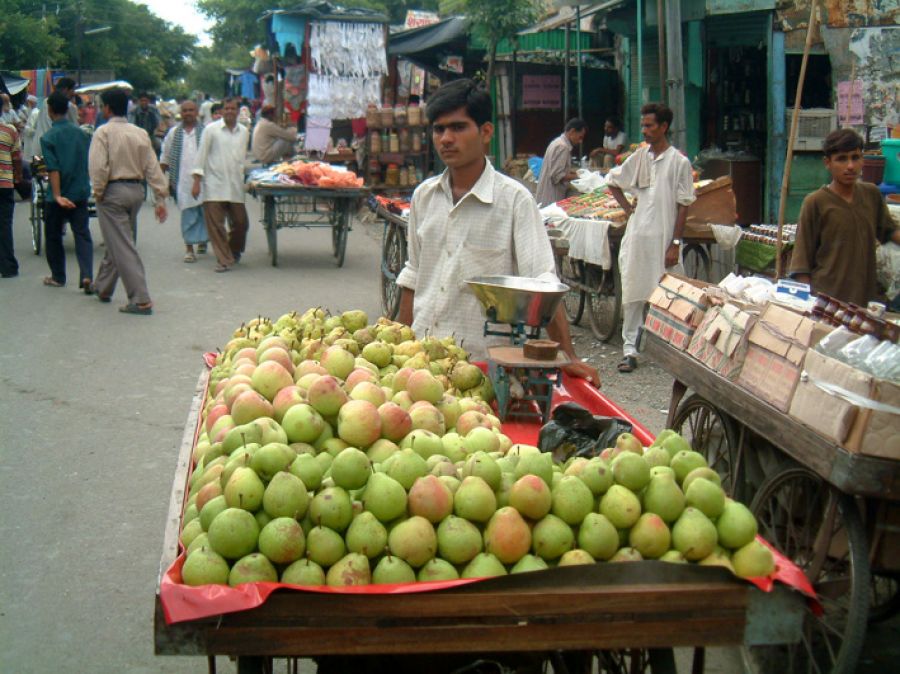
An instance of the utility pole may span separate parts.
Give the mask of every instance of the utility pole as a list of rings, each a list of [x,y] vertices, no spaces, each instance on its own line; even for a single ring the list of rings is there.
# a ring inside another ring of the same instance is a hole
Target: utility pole
[[[668,77],[666,83],[668,90],[668,105],[672,109],[674,117],[672,141],[675,146],[682,150],[686,150],[686,130],[684,88],[682,36],[681,2],[666,2],[667,35],[666,39],[667,63]]]

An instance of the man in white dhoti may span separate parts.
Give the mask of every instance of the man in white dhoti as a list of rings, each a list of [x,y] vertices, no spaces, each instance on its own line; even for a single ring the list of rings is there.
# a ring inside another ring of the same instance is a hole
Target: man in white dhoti
[[[619,372],[631,372],[637,367],[636,342],[643,315],[644,305],[665,271],[683,272],[681,265],[681,241],[688,207],[695,199],[690,161],[668,142],[667,134],[673,119],[672,111],[664,104],[650,103],[641,108],[641,130],[647,145],[636,151],[620,166],[612,169],[607,176],[611,193],[630,217],[620,249],[619,260],[622,288],[624,357],[618,367]],[[636,207],[631,206],[624,192],[637,197]]]
[[[192,195],[193,179],[192,171],[195,167],[198,150],[204,126],[197,122],[198,109],[196,103],[186,99],[181,105],[181,122],[168,132],[163,142],[161,156],[161,166],[168,174],[170,190],[181,212],[181,229],[186,250],[184,261],[191,264],[196,261],[194,245],[198,246],[198,253],[205,253],[208,239],[203,210],[202,193],[198,199]]]

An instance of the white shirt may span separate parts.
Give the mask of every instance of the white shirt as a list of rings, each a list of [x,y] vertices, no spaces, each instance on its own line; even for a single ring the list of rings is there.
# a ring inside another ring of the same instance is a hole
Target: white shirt
[[[193,177],[192,172],[196,164],[196,159],[199,151],[197,137],[199,127],[195,125],[190,131],[183,129],[183,137],[178,178],[176,189],[177,204],[180,210],[184,210],[202,205],[203,199],[202,184],[199,200],[192,197]],[[163,163],[167,160],[170,145],[173,141],[175,131],[179,126],[175,126],[168,131],[164,139],[160,156]],[[169,171],[175,170],[170,165]]]
[[[397,280],[398,285],[414,290],[413,328],[419,337],[431,334],[440,337],[454,334],[457,340],[474,358],[485,358],[487,345],[509,343],[502,338],[485,339],[483,332],[486,318],[481,306],[464,281],[482,275],[513,275],[557,281],[551,246],[534,199],[523,185],[497,172],[487,160],[482,175],[469,192],[454,205],[449,171],[427,180],[416,189],[411,202],[408,232],[408,259]]]
[[[614,150],[621,146],[625,147],[627,144],[627,140],[624,132],[620,131],[616,136],[612,136],[604,135],[603,146],[604,149]]]
[[[674,147],[670,146],[657,157],[652,154],[647,146],[635,152],[620,166],[611,169],[607,176],[608,183],[638,197],[637,208],[628,222],[619,252],[619,261],[622,284],[622,303],[647,301],[665,270],[665,253],[673,237],[678,205],[690,205],[695,199],[690,161]],[[641,162],[649,162],[649,186],[638,187]]]
[[[201,123],[205,126],[209,125],[212,122],[211,109],[214,104],[213,100],[206,100],[200,105],[199,114],[199,118]]]
[[[204,194],[204,201],[218,201],[236,203],[245,203],[244,178],[244,168],[250,132],[243,125],[237,124],[230,131],[223,120],[218,120],[205,127],[202,137],[193,174],[203,176],[202,187]]]

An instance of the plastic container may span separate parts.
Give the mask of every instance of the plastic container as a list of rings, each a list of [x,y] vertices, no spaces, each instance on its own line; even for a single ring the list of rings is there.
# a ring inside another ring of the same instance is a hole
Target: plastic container
[[[385,172],[385,184],[389,186],[399,186],[400,172],[400,167],[396,164],[389,164]]]
[[[417,126],[421,125],[422,119],[420,106],[413,104],[408,107],[407,112],[407,124],[410,126]]]
[[[883,178],[883,182],[900,187],[900,137],[881,140],[882,151],[885,161],[885,166]]]
[[[403,187],[407,187],[409,184],[409,172],[407,166],[402,166],[399,170],[399,177],[398,182],[399,186]]]
[[[386,128],[391,128],[394,124],[394,109],[391,107],[382,107],[379,113],[381,127]]]
[[[411,138],[410,129],[406,127],[403,127],[398,130],[399,151],[404,153],[410,151],[411,147]]]
[[[864,155],[861,180],[879,185],[883,180],[885,167],[885,158],[881,155]]]
[[[369,134],[369,149],[371,154],[378,154],[382,152],[382,140],[380,132],[377,130],[372,130]]]
[[[377,184],[381,183],[382,177],[381,175],[382,171],[382,167],[380,163],[377,159],[372,159],[369,163],[369,169],[368,171],[370,179],[373,184]]]
[[[422,132],[418,129],[413,129],[411,135],[411,142],[410,147],[412,152],[421,152],[422,148]]]
[[[371,129],[380,127],[380,118],[379,111],[376,105],[371,104],[367,107],[366,114],[366,119],[367,127]]]
[[[391,132],[389,136],[389,152],[394,153],[400,152],[400,147],[398,135],[396,132]]]

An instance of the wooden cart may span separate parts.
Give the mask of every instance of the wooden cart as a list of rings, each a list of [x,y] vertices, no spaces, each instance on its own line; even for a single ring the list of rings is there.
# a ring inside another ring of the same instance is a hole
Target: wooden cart
[[[265,230],[272,266],[277,266],[278,259],[277,244],[278,230],[282,228],[330,228],[332,232],[332,249],[338,267],[343,266],[348,236],[352,228],[352,217],[360,199],[369,192],[364,188],[351,189],[347,188],[334,189],[272,183],[250,183],[251,194],[263,200],[262,224]]]
[[[763,401],[656,336],[643,331],[640,348],[675,378],[667,425],[680,433],[699,451],[705,451],[709,462],[723,478],[723,485],[740,500],[752,499],[751,508],[759,521],[761,534],[803,569],[823,601],[824,614],[807,613],[803,642],[795,649],[757,652],[760,670],[791,657],[809,665],[809,671],[854,672],[870,618],[884,618],[900,607],[898,577],[900,559],[889,559],[879,551],[892,529],[884,525],[885,515],[896,516],[896,502],[900,500],[900,462],[852,453]]]
[[[385,316],[395,320],[399,311],[401,289],[395,282],[408,257],[407,240],[407,234],[408,220],[402,216],[392,212],[376,202],[369,202],[375,213],[384,223],[381,264],[381,283],[382,309]]]
[[[198,425],[206,391],[208,372],[200,375],[184,433],[171,494],[155,601],[154,638],[155,652],[160,655],[207,655],[210,671],[215,671],[215,655],[236,657],[240,674],[263,672],[272,658],[416,654],[467,654],[533,653],[554,661],[555,672],[566,671],[559,652],[581,650],[583,658],[598,658],[602,672],[646,672],[674,672],[672,647],[695,647],[695,671],[702,671],[705,646],[770,644],[798,641],[805,597],[781,585],[768,594],[720,568],[650,562],[559,568],[545,572],[504,577],[440,591],[397,595],[322,594],[287,590],[275,591],[264,604],[251,610],[167,624],[161,599],[162,579],[179,554],[179,530]]]

